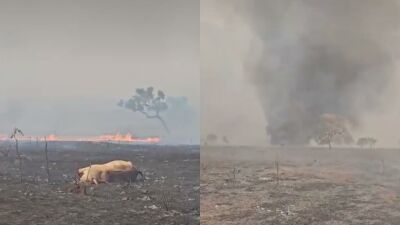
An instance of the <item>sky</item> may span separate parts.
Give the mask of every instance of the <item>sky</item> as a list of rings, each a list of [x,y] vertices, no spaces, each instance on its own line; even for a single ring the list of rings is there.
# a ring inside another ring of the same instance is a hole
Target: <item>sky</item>
[[[92,112],[91,116],[108,112],[112,115],[116,102],[120,99],[126,99],[133,94],[135,88],[153,86],[157,89],[162,89],[168,96],[186,96],[191,107],[198,111],[200,102],[199,69],[199,2],[195,0],[171,0],[167,1],[127,0],[110,1],[96,0],[82,1],[78,0],[66,1],[43,0],[33,1],[11,0],[0,0],[0,116],[0,124],[0,132],[10,129],[13,124],[24,127],[21,121],[32,121],[25,127],[32,133],[48,132],[55,129],[54,122],[47,124],[43,121],[47,117],[57,121],[57,114],[68,112],[67,118],[79,117],[85,122],[86,114]],[[78,133],[80,124],[68,126]],[[35,124],[35,117],[41,117],[40,124]],[[12,113],[14,118],[4,118]],[[110,127],[117,128],[107,121]],[[130,114],[123,119],[129,119]],[[92,133],[96,133],[94,126]],[[97,111],[106,108],[101,112]]]

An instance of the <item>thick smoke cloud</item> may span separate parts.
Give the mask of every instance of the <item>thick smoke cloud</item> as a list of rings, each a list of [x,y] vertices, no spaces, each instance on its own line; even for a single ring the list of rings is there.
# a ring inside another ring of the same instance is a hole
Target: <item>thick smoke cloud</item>
[[[246,3],[237,9],[249,25],[261,44],[253,48],[246,59],[246,72],[250,74],[254,83],[257,87],[268,124],[267,131],[270,136],[272,144],[308,144],[316,127],[316,123],[322,114],[327,113],[337,114],[357,122],[363,113],[367,111],[372,111],[380,106],[382,93],[394,77],[394,64],[398,54],[397,41],[399,36],[400,12],[398,1],[390,0],[381,1],[369,0],[307,0],[301,1],[279,0],[253,0]]]

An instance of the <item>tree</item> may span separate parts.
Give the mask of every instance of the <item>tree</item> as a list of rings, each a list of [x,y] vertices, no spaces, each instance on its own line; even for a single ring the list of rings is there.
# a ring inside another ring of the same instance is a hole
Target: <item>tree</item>
[[[44,136],[45,146],[44,150],[45,152],[46,167],[47,181],[49,184],[50,182],[50,174],[49,165],[48,150],[48,144],[46,136],[45,138]]]
[[[230,143],[228,138],[229,137],[223,136],[222,140],[225,144],[229,144]]]
[[[146,118],[151,119],[156,119],[160,121],[165,130],[169,133],[170,131],[166,123],[162,117],[161,117],[160,113],[167,110],[168,106],[166,102],[166,96],[163,91],[159,90],[156,96],[153,94],[154,88],[149,86],[147,89],[142,88],[138,88],[133,96],[129,99],[127,101],[121,100],[118,102],[118,106],[131,110],[134,112],[139,112],[143,114]]]
[[[314,140],[320,145],[328,145],[330,150],[332,148],[332,144],[351,144],[355,142],[348,128],[349,124],[346,120],[339,116],[331,114],[326,114],[321,117],[317,127],[316,128],[314,136]]]
[[[344,133],[342,129],[331,127],[329,127],[323,132],[319,135],[317,136],[316,141],[319,145],[328,145],[330,150],[332,148],[332,144],[336,136],[342,135]]]
[[[371,148],[374,147],[377,141],[377,140],[371,137],[361,137],[363,138],[359,138],[357,142],[357,145],[361,147],[362,148],[367,145]]]
[[[206,137],[206,141],[207,145],[209,143],[216,143],[218,140],[218,136],[214,134],[208,134]]]
[[[18,140],[18,135],[24,136],[23,131],[18,128],[14,128],[14,129],[11,135],[10,134],[10,138],[15,140],[15,144],[16,154],[18,159],[19,165],[20,179],[21,184],[22,182],[22,159],[21,155],[19,151]]]

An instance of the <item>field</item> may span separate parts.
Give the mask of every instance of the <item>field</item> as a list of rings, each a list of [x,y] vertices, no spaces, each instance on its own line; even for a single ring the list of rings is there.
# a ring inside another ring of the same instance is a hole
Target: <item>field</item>
[[[43,143],[21,144],[20,151],[24,156],[22,167],[23,177],[23,183],[20,182],[18,161],[13,150],[8,157],[0,156],[0,224],[47,225],[75,225],[94,224],[99,225],[158,224],[199,224],[199,197],[199,146],[143,146],[91,143],[53,143],[49,144],[50,176],[50,183],[47,182],[46,164]],[[93,185],[87,189],[87,195],[69,192],[75,175],[78,168],[97,163],[102,163],[116,159],[130,160],[134,162],[145,175],[145,181],[139,179],[132,183],[120,183]]]
[[[346,149],[308,148],[289,148],[279,147],[273,148],[225,147],[202,147],[201,154],[201,173],[200,177],[201,189],[201,224],[209,225],[222,224],[261,224],[276,225],[280,224],[305,225],[400,225],[400,150],[390,149],[364,149],[350,148]]]

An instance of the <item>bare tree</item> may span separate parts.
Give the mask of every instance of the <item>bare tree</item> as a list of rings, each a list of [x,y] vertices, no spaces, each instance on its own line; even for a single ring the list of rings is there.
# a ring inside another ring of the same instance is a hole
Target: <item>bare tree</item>
[[[280,174],[279,167],[279,158],[277,157],[275,161],[276,173],[276,184],[279,185],[280,178],[279,175]]]
[[[241,170],[235,167],[234,167],[232,171],[232,181],[235,185],[236,181],[236,177],[241,171]]]
[[[45,153],[46,165],[47,181],[49,184],[50,180],[50,175],[49,166],[48,151],[48,143],[46,137],[44,137],[45,145],[45,150],[44,148]]]
[[[160,198],[162,204],[165,210],[168,211],[171,209],[171,204],[172,200],[171,193],[167,192],[164,190],[162,190]]]
[[[126,108],[131,110],[134,112],[139,112],[143,114],[146,118],[151,119],[156,119],[160,121],[166,131],[169,133],[170,131],[166,123],[162,117],[161,117],[160,113],[167,110],[168,106],[166,102],[166,97],[163,91],[159,90],[156,96],[153,94],[154,88],[149,86],[147,89],[141,88],[136,89],[136,93],[132,97],[126,101],[121,100],[118,102],[118,106]]]
[[[19,164],[20,182],[22,183],[23,178],[22,177],[22,159],[21,155],[19,151],[18,140],[18,135],[24,136],[23,131],[18,128],[14,128],[14,129],[11,135],[10,134],[10,138],[15,140],[15,145],[16,153]]]

